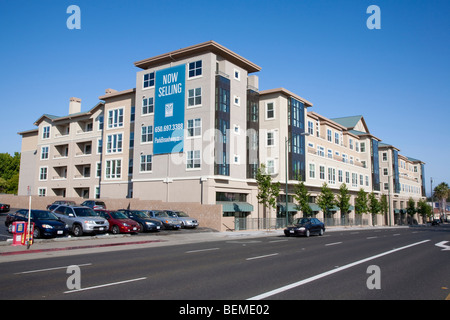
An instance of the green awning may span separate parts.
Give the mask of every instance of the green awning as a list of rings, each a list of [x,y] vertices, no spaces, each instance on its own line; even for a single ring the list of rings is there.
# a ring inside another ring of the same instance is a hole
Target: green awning
[[[223,211],[224,212],[250,212],[254,210],[254,206],[246,202],[241,202],[221,201],[217,201],[216,204],[218,204],[222,205]]]
[[[288,212],[296,212],[298,211],[296,207],[296,204],[294,203],[288,203]],[[285,210],[286,204],[284,203],[278,203],[276,204],[280,207],[280,211],[283,212],[287,211]]]
[[[312,203],[309,203],[309,207],[310,207],[312,211],[321,211],[320,207],[316,204]]]

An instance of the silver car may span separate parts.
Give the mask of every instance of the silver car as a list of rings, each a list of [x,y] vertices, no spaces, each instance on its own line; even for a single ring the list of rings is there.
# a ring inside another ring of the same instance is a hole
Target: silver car
[[[53,210],[56,216],[69,225],[69,230],[77,237],[82,235],[85,233],[93,234],[102,233],[106,233],[109,228],[109,222],[105,219],[97,215],[91,208],[78,206],[74,206],[60,205]]]
[[[186,213],[182,211],[166,210],[164,211],[170,216],[174,218],[178,218],[181,222],[181,227],[184,228],[194,228],[198,227],[199,224],[197,219],[190,217]]]
[[[177,218],[172,217],[168,215],[168,213],[162,210],[139,210],[146,213],[150,218],[154,218],[160,220],[162,223],[165,229],[171,229],[176,230],[180,228],[181,228],[181,221]]]

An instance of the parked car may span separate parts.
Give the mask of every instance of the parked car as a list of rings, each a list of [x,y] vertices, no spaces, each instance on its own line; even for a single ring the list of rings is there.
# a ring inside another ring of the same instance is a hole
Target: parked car
[[[102,233],[106,233],[109,228],[109,224],[107,220],[99,216],[95,213],[93,209],[87,207],[75,206],[71,206],[61,205],[53,210],[56,216],[69,225],[70,231],[76,236],[80,236],[86,233],[93,234]]]
[[[85,206],[94,209],[107,209],[106,205],[103,201],[93,200],[87,200],[82,203],[81,206]]]
[[[10,205],[8,204],[0,203],[0,212],[9,212],[10,210]]]
[[[53,213],[47,210],[31,210],[30,221],[35,224],[34,229],[33,238],[50,237],[62,237],[67,235],[69,231],[69,226],[61,220]],[[16,212],[8,215],[5,221],[5,225],[8,227],[8,231],[11,232],[12,223],[16,221],[21,221],[28,222],[28,209],[21,209]]]
[[[199,224],[197,219],[189,217],[186,213],[182,211],[166,210],[165,211],[170,217],[177,218],[180,222],[181,220],[181,228],[194,228],[198,227]]]
[[[304,217],[306,218],[300,218],[295,220],[293,226],[288,226],[284,231],[285,236],[298,235],[303,235],[308,237],[312,234],[317,234],[322,236],[325,231],[325,225],[321,221],[316,218],[310,218]]]
[[[51,207],[54,208],[58,205],[63,205],[76,206],[76,203],[74,201],[66,200],[59,200],[55,201],[51,204],[47,206],[47,210],[52,210]]]
[[[131,219],[126,215],[122,212],[116,211],[98,210],[94,210],[99,216],[105,218],[109,223],[109,229],[113,234],[126,233],[138,233],[140,230],[140,224],[135,221]]]
[[[140,232],[149,231],[159,231],[161,228],[162,224],[159,220],[151,218],[145,213],[139,210],[129,210],[121,209],[117,211],[120,212],[124,214],[129,218],[137,222],[140,226]]]
[[[165,229],[171,229],[176,230],[180,228],[181,228],[181,222],[178,218],[170,217],[167,212],[166,212],[162,210],[141,210],[146,213],[149,217],[157,219],[161,221]]]

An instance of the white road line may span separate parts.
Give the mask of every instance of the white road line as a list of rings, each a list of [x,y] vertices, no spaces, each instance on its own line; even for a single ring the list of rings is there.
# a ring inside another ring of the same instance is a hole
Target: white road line
[[[379,237],[376,236],[372,236],[374,237],[368,237],[365,239],[374,239]]]
[[[78,289],[67,291],[64,292],[65,294],[78,292],[83,291],[85,291],[100,288],[105,287],[122,284],[131,282],[138,281],[146,279],[146,277],[141,277],[143,278],[140,278],[128,280],[112,283],[101,285],[90,287]]]
[[[48,271],[56,270],[61,269],[66,269],[70,266],[61,266],[63,267],[58,267],[43,269],[34,270],[21,272],[13,273],[16,274],[23,274],[34,273]],[[90,263],[86,263],[88,264],[84,264],[76,265],[80,267],[82,266],[84,266],[93,265]]]
[[[325,244],[325,246],[331,246],[340,244],[343,242],[337,242],[333,243]]]
[[[184,253],[194,253],[208,251],[217,250],[221,248],[210,248],[208,249],[201,249],[197,250],[187,251]]]
[[[278,253],[273,253],[275,254],[272,254],[260,256],[249,258],[246,259],[247,261],[257,259],[268,257],[278,255]]]
[[[289,240],[285,239],[282,239],[284,240],[275,240],[269,241],[269,243],[284,242]]]
[[[378,258],[386,255],[424,243],[431,240],[425,240],[402,247],[388,251],[354,262],[338,268],[322,273],[317,275],[282,287],[247,299],[248,300],[259,300],[264,299],[277,294],[314,281],[352,267]]]

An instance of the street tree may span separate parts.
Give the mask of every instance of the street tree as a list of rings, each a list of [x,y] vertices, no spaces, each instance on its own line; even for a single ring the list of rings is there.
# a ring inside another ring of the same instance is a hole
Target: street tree
[[[276,208],[277,204],[277,199],[279,195],[280,191],[280,182],[274,183],[272,179],[271,175],[267,173],[265,165],[261,164],[257,171],[256,177],[256,181],[258,186],[258,191],[257,198],[259,203],[263,204],[264,212],[263,214],[266,218],[266,208]]]
[[[350,210],[350,195],[347,187],[345,183],[342,183],[339,189],[339,192],[336,197],[336,205],[340,208],[341,214],[347,215]]]
[[[377,214],[381,211],[381,207],[380,203],[377,198],[374,192],[372,192],[369,194],[368,205],[368,210],[371,214],[372,218],[372,225],[375,225],[375,220],[376,214]]]
[[[334,195],[331,190],[326,183],[324,183],[321,188],[321,192],[317,198],[317,205],[321,208],[324,213],[324,217],[329,217],[331,209],[336,205],[336,202],[334,198]]]
[[[303,181],[300,181],[299,183],[294,186],[294,198],[297,202],[296,209],[302,211],[304,217],[312,216],[313,212],[310,206],[309,205],[309,199],[310,195]]]

